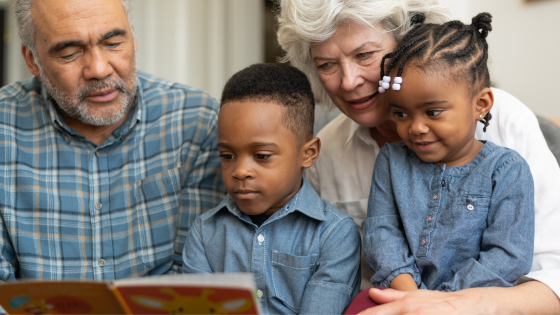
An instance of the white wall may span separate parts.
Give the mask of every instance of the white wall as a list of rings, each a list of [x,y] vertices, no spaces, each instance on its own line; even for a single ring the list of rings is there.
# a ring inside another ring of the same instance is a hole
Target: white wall
[[[524,0],[440,0],[441,4],[448,6],[455,17],[469,24],[472,17],[481,12],[490,12],[493,16],[493,31],[489,33],[488,40],[490,52],[490,73],[494,85],[509,92],[518,98],[536,113],[545,116],[560,117],[560,97],[556,94],[560,81],[560,27],[558,23],[558,17],[560,13],[560,0],[546,0],[528,3]]]

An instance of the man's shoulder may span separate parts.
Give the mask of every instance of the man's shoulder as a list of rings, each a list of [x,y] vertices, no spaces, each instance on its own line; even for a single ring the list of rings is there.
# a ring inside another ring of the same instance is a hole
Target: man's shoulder
[[[203,107],[218,111],[219,107],[219,103],[207,92],[203,90],[194,88],[190,86],[160,78],[142,71],[138,71],[138,76],[139,88],[143,94],[147,104],[158,104],[162,102],[165,102],[172,106],[175,104],[179,104],[184,107]]]
[[[4,108],[6,103],[7,104],[18,102],[31,102],[32,96],[37,96],[41,97],[41,84],[37,78],[33,77],[25,80],[15,82],[5,86],[0,89],[0,107]]]

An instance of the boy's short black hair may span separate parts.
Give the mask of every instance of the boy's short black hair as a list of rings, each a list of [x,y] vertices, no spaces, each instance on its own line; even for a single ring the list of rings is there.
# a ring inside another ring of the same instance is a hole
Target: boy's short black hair
[[[221,101],[221,106],[229,102],[238,101],[249,101],[272,102],[279,104],[285,108],[283,117],[285,126],[295,134],[299,142],[303,143],[309,140],[313,137],[314,116],[314,99],[310,84],[305,74],[299,70],[287,64],[273,63],[265,64],[254,64],[234,74],[228,81],[223,89]]]

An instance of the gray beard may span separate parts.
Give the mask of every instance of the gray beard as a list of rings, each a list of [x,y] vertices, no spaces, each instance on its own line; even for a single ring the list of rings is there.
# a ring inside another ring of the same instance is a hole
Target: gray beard
[[[73,96],[51,83],[45,74],[41,66],[39,64],[40,79],[45,86],[49,95],[54,99],[58,106],[65,114],[71,118],[76,119],[86,124],[94,126],[106,126],[115,124],[125,117],[125,116],[134,105],[137,92],[137,87],[136,83],[137,77],[137,72],[136,65],[134,63],[132,79],[134,84],[129,89],[126,82],[120,77],[97,80],[91,80],[79,87],[74,96]],[[119,106],[115,111],[109,113],[97,114],[93,113],[90,106],[84,100],[88,95],[92,93],[108,87],[116,89],[120,91],[117,101]]]

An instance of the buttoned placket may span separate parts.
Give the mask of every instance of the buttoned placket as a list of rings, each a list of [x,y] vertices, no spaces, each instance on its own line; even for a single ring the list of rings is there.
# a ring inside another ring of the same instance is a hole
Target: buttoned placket
[[[441,206],[445,197],[445,192],[447,189],[447,181],[444,176],[445,172],[445,166],[441,166],[436,169],[431,181],[431,188],[430,192],[432,197],[428,199],[428,210],[426,214],[422,230],[419,237],[418,257],[427,257],[429,250],[431,247],[431,241],[436,225],[436,218],[441,210]]]
[[[253,238],[253,250],[251,260],[251,273],[253,274],[257,288],[257,295],[261,302],[264,309],[266,309],[266,295],[267,293],[265,289],[266,287],[266,253],[267,241],[266,226],[263,225],[259,228],[256,227],[256,232]]]
[[[111,235],[111,228],[110,224],[103,225],[104,217],[108,218],[109,204],[108,191],[110,190],[109,185],[109,170],[107,154],[104,153],[97,148],[90,155],[89,187],[90,191],[90,197],[89,204],[92,228],[93,246],[93,259],[92,264],[94,280],[110,280],[114,278],[114,267],[112,242],[103,242],[103,236]]]

